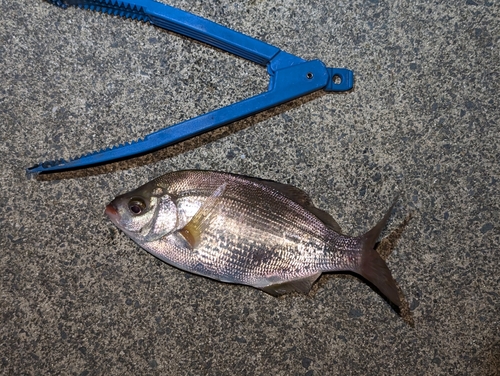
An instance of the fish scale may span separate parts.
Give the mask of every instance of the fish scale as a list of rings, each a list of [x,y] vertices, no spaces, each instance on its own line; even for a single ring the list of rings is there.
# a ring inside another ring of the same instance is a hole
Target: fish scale
[[[172,265],[184,270],[220,281],[253,286],[274,295],[295,291],[307,293],[322,272],[352,271],[364,277],[375,285],[390,301],[399,306],[400,302],[396,285],[386,264],[373,248],[390,215],[392,207],[373,229],[361,236],[353,237],[341,234],[338,225],[329,214],[313,206],[307,194],[295,187],[266,180],[220,172],[188,170],[169,173],[113,200],[106,208],[106,213],[115,224],[147,251]]]

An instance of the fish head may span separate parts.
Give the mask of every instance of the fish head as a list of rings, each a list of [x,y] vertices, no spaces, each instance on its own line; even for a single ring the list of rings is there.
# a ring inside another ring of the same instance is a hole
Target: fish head
[[[141,243],[153,241],[171,233],[177,229],[178,219],[178,211],[174,200],[163,188],[156,186],[150,182],[133,191],[118,196],[106,206],[105,213],[113,223],[135,241]]]

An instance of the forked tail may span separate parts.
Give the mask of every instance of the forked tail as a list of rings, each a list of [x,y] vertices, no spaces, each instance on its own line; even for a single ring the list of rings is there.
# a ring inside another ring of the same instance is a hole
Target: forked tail
[[[384,228],[391,214],[394,204],[393,204],[382,219],[369,231],[360,237],[362,242],[361,261],[359,266],[356,272],[365,278],[379,289],[379,291],[393,303],[399,307],[401,303],[396,283],[391,274],[385,262],[374,248],[381,232]]]

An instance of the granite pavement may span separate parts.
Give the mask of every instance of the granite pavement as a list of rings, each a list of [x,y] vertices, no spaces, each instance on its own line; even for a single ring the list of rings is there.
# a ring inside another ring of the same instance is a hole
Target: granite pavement
[[[139,138],[151,132],[266,90],[269,76],[262,67],[210,47],[146,24],[74,8],[63,10],[41,0],[0,0],[0,374],[9,375],[468,375],[500,375],[500,247],[500,3],[495,0],[357,0],[205,1],[169,0],[169,4],[211,19],[308,59],[320,59],[332,67],[347,67],[355,72],[355,88],[347,93],[316,93],[146,156],[95,168],[27,179],[25,168],[45,160],[67,158]],[[117,195],[170,171],[193,168],[218,170],[256,176],[296,185],[309,193],[316,204],[333,215],[347,234],[358,235],[373,227],[397,196],[397,203],[380,247],[405,299],[399,313],[367,283],[351,275],[324,275],[308,297],[294,294],[277,299],[253,288],[220,283],[175,269],[142,250],[104,217],[104,206]]]

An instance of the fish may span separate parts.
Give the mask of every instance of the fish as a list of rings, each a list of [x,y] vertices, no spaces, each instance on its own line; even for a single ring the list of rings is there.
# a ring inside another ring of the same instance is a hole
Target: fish
[[[352,272],[364,278],[376,287],[382,295],[399,308],[401,303],[396,283],[389,269],[374,247],[391,214],[394,204],[371,230],[360,236],[349,236],[342,234],[340,227],[330,214],[316,207],[307,193],[294,186],[269,180],[223,172],[199,170],[185,170],[167,173],[130,192],[118,196],[106,206],[105,213],[114,224],[140,246],[153,255],[171,265],[182,270],[223,282],[252,286],[274,296],[295,292],[308,294],[312,286],[322,273],[333,272]]]

